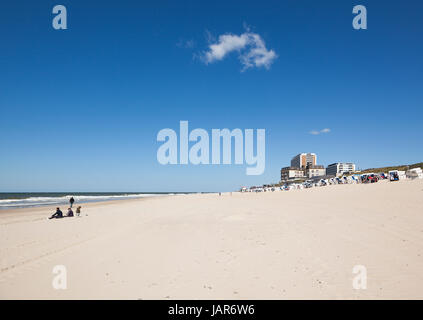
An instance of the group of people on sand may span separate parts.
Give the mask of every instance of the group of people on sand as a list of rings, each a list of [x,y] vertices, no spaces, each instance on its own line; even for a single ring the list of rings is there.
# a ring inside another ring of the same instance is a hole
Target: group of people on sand
[[[67,215],[65,217],[59,207],[56,208],[56,212],[48,219],[58,218],[69,217],[74,217],[74,214],[72,208],[73,204],[75,201],[73,197],[71,197],[69,201],[70,205],[69,209],[68,207]],[[76,216],[80,216],[81,212],[81,206],[78,206],[76,209]]]

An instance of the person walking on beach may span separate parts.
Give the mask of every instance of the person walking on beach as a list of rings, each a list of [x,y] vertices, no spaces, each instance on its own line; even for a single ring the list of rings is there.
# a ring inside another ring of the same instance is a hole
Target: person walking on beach
[[[57,206],[56,211],[49,219],[58,218],[62,218],[63,216],[63,214],[61,210],[60,211],[60,207],[59,209]]]
[[[81,212],[81,206],[78,206],[76,210],[76,216],[80,216]]]
[[[70,207],[72,208],[74,201],[75,201],[73,197],[71,197],[69,201],[70,203]]]

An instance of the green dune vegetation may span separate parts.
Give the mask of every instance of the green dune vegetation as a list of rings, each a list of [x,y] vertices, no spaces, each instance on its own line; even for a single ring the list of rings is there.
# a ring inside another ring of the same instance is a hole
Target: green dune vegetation
[[[405,171],[411,169],[420,167],[423,171],[423,162],[420,162],[418,163],[407,165],[402,165],[386,167],[375,168],[371,168],[359,171],[359,172],[356,173],[362,174],[367,173],[372,173],[370,172],[377,173],[383,172],[387,173],[389,171],[394,170]]]

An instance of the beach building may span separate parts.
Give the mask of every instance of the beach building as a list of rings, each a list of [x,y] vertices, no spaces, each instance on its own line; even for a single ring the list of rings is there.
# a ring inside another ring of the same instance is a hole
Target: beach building
[[[285,181],[284,182],[291,180],[301,179],[305,178],[305,171],[297,167],[291,167],[293,166],[289,167],[286,167],[281,169],[281,181]]]
[[[338,176],[346,173],[350,173],[354,172],[356,167],[354,163],[335,163],[328,165],[328,167],[326,169],[326,174],[329,175]]]
[[[317,157],[315,153],[301,153],[292,158],[291,163],[291,167],[303,169],[306,169],[307,165],[315,166],[317,162]]]
[[[323,165],[308,165],[306,168],[306,169],[305,173],[308,178],[318,177],[325,176],[326,174],[326,170]]]

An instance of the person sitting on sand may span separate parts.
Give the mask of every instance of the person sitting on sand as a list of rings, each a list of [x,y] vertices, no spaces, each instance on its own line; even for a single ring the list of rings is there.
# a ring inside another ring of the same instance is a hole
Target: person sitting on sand
[[[61,210],[60,211],[60,207],[59,209],[57,206],[56,211],[49,219],[58,218],[62,218],[63,216],[63,214]]]
[[[74,214],[71,208],[68,208],[67,217],[73,217],[74,215]]]
[[[76,210],[76,216],[80,216],[81,210],[81,206],[78,206]]]

